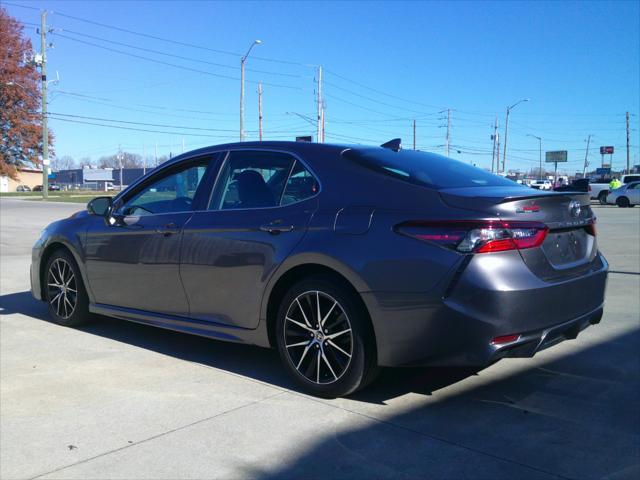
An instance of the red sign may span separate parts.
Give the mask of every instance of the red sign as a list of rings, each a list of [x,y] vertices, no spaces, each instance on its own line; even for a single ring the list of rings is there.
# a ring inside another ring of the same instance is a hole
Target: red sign
[[[602,155],[609,154],[613,154],[614,152],[614,147],[612,146],[601,146],[600,149],[600,154]]]

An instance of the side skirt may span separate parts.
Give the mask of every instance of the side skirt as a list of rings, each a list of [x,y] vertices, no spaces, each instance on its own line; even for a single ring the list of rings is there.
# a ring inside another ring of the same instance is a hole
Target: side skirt
[[[198,320],[180,316],[157,313],[134,309],[102,304],[90,304],[89,309],[92,313],[111,317],[142,324],[205,337],[217,340],[254,345],[270,348],[266,327],[266,321],[260,321],[257,329],[247,329],[239,327],[234,327],[213,322]]]

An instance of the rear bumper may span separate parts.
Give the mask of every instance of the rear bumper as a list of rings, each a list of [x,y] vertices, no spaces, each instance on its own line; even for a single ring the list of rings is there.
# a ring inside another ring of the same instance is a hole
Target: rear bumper
[[[378,349],[378,363],[382,366],[484,366],[504,357],[528,357],[561,341],[574,338],[584,329],[599,322],[602,316],[608,269],[607,261],[599,254],[598,268],[562,282],[544,282],[534,275],[522,261],[510,262],[506,255],[483,256],[482,263],[491,259],[490,266],[472,262],[432,297],[423,293],[371,292],[362,294],[372,318]],[[491,344],[494,338],[506,335],[519,335],[519,339],[512,343],[500,345]]]
[[[543,330],[521,334],[518,340],[502,345],[489,345],[488,353],[489,363],[491,363],[505,357],[532,357],[538,352],[562,342],[562,341],[575,339],[580,332],[592,325],[598,324],[601,320],[603,313],[603,307],[600,307],[594,311],[580,317],[558,325],[553,326]]]

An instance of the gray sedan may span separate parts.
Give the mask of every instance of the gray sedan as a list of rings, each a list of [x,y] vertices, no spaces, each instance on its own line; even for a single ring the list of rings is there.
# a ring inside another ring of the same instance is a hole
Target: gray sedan
[[[401,149],[398,140],[379,147],[318,144],[303,142],[248,142],[210,147],[186,153],[162,165],[114,197],[96,197],[85,210],[48,226],[33,247],[31,278],[33,296],[47,303],[52,320],[68,327],[82,324],[94,313],[221,340],[276,348],[289,375],[303,390],[322,397],[346,396],[372,381],[381,366],[449,365],[484,366],[504,357],[529,357],[601,321],[608,264],[598,249],[594,217],[587,193],[536,191],[464,163],[438,155]]]
[[[640,203],[640,180],[623,185],[609,193],[607,197],[607,203],[616,205],[623,208],[632,207]]]

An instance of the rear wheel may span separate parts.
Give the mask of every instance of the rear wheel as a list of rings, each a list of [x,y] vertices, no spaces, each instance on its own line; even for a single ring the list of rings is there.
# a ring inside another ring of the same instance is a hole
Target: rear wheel
[[[375,344],[368,319],[354,294],[328,277],[318,276],[297,283],[286,294],[280,307],[277,320],[277,345],[281,359],[288,373],[305,391],[320,397],[333,398],[350,394],[369,383],[378,371],[375,360]]]
[[[608,191],[603,191],[599,193],[598,198],[599,201],[601,205],[606,205],[607,203],[606,198],[607,200]]]
[[[77,326],[89,320],[90,316],[88,308],[89,303],[87,294],[77,265],[70,253],[65,250],[61,249],[53,253],[47,263],[45,272],[44,287],[45,296],[50,314],[56,323],[66,326]]]
[[[623,208],[627,208],[630,206],[630,202],[628,198],[623,196],[624,197],[619,197],[616,201],[617,206]]]

